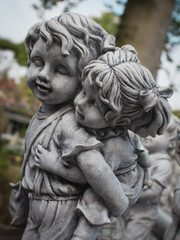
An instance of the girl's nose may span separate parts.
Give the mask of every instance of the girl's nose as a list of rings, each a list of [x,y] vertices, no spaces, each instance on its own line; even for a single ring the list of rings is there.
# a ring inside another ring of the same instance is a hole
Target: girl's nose
[[[85,108],[87,101],[87,99],[86,98],[82,98],[78,101],[78,105],[81,109]]]
[[[83,105],[81,99],[78,97],[76,97],[74,101],[74,103],[75,107],[77,107],[81,112],[83,109]]]
[[[83,103],[82,105],[79,101],[79,103],[77,103],[77,105],[80,111],[84,110],[83,109]]]

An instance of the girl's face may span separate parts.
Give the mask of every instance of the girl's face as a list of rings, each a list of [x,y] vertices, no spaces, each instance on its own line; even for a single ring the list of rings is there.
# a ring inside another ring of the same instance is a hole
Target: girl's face
[[[94,86],[93,88],[89,85],[88,76],[83,83],[83,86],[81,91],[77,96],[74,101],[75,106],[76,118],[79,123],[87,127],[97,129],[104,128],[108,126],[108,124],[104,117],[107,110],[108,109],[106,105],[101,102],[99,98],[99,93],[97,87]]]
[[[73,98],[77,92],[78,86],[78,77],[77,62],[77,58],[72,54],[68,56],[63,56],[61,52],[61,48],[57,42],[54,42],[52,46],[48,49],[46,42],[40,37],[34,45],[30,58],[30,65],[26,77],[27,83],[33,93],[37,99],[46,104],[51,105],[60,104],[65,102]]]

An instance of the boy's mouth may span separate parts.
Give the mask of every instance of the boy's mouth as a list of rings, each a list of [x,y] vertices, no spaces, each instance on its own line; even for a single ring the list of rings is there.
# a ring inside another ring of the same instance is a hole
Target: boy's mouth
[[[36,82],[36,85],[37,89],[41,92],[46,93],[50,92],[50,88],[46,86],[43,84],[37,84]]]

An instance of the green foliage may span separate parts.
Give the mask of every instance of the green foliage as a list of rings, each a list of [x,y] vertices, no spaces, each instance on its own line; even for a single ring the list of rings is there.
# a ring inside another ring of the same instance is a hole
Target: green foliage
[[[3,49],[8,50],[6,49],[10,50],[9,49],[15,52],[16,50],[17,52],[17,45],[13,43],[9,40],[5,39],[0,39],[0,49]]]
[[[27,54],[25,49],[24,42],[17,44],[12,42],[12,41],[5,39],[0,38],[0,49],[7,50],[12,50],[14,53],[15,58],[19,64],[23,66],[27,66]]]
[[[23,66],[27,66],[28,59],[27,58],[27,53],[25,49],[24,42],[17,44],[17,51],[15,53],[15,57],[18,63]]]
[[[3,188],[4,190],[4,185],[6,181],[6,171],[8,167],[8,160],[7,162],[4,158],[4,156],[6,152],[6,142],[2,142],[4,143],[1,143],[0,150],[0,177],[1,175],[0,180],[0,186],[1,192]]]
[[[112,13],[103,13],[101,17],[99,18],[93,18],[96,22],[102,26],[107,32],[113,35],[117,35],[115,34],[117,33],[120,22],[120,17]]]
[[[175,110],[177,111],[173,111],[173,114],[179,118],[180,120],[180,110]]]
[[[9,216],[8,218],[7,203],[6,204],[7,200],[8,199],[4,199],[4,197],[8,197],[10,193],[9,182],[9,178],[7,176],[8,166],[8,162],[6,158],[5,160],[5,156],[4,154],[6,150],[6,144],[4,143],[0,145],[0,179],[0,195],[4,196],[3,197],[1,201],[1,204],[3,204],[3,208],[6,208],[0,211],[0,222],[2,223],[6,223],[7,220],[8,222]]]
[[[171,44],[172,45],[176,44],[180,42],[180,37],[179,39],[180,33],[180,0],[175,0],[175,4],[173,13],[172,14],[172,20],[167,33],[167,42]],[[66,11],[72,10],[71,9],[79,4],[83,1],[86,1],[84,0],[40,0],[38,2],[40,3],[36,4],[33,4],[34,9],[38,11],[43,8],[46,9],[50,9],[55,6],[60,2],[66,2],[66,5],[64,9],[63,8],[64,13]],[[120,14],[119,10],[119,6],[122,6],[120,7],[125,8],[126,4],[127,4],[128,0],[113,0],[115,1],[104,2],[105,6],[109,9],[109,12],[115,15],[119,16],[123,14],[123,10]],[[107,29],[109,30],[110,28],[108,25]],[[98,22],[98,23],[102,24],[99,22]],[[107,24],[110,25],[110,23]],[[114,32],[114,31],[115,30],[111,31]]]

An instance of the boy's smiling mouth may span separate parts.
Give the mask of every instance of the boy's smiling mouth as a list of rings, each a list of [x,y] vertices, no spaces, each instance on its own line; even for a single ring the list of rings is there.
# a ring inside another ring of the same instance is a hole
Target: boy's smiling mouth
[[[43,84],[36,83],[36,86],[39,91],[43,93],[49,93],[50,92],[50,88]]]

